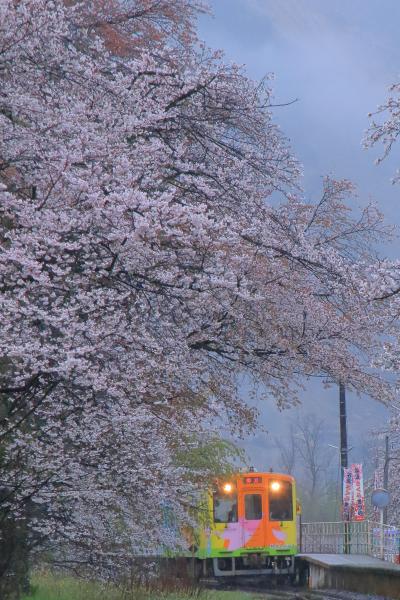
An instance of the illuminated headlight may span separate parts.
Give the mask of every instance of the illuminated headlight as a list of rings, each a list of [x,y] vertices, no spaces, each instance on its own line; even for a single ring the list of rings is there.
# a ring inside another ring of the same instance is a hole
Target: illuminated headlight
[[[223,486],[223,490],[225,493],[229,493],[232,492],[233,488],[232,484],[230,483],[225,483]]]
[[[272,491],[277,492],[280,490],[281,486],[281,484],[279,482],[275,481],[273,481],[270,486]]]

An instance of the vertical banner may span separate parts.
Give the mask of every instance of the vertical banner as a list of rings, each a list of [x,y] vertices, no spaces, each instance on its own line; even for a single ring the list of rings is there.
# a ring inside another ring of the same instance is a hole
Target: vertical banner
[[[349,468],[344,468],[343,477],[343,508],[342,506],[343,514],[343,521],[350,521],[352,517],[353,501],[353,473],[351,467]]]
[[[363,483],[363,475],[362,464],[352,464],[351,467],[352,475],[353,495],[353,517],[355,521],[361,521],[365,519],[365,501]]]

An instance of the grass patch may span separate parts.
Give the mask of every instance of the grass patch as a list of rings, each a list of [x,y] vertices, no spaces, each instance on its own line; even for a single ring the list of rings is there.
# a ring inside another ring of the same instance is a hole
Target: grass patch
[[[32,595],[23,597],[23,600],[254,600],[261,596],[238,592],[224,592],[194,589],[180,590],[175,592],[159,590],[124,590],[114,586],[104,584],[94,581],[88,581],[72,577],[58,576],[48,573],[41,573],[32,575]]]

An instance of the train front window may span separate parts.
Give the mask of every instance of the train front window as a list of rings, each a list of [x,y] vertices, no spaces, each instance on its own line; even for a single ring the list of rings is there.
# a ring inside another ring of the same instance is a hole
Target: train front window
[[[269,518],[273,521],[284,521],[293,519],[292,486],[290,482],[284,481],[271,481],[269,485]]]
[[[232,494],[228,495],[219,493],[215,493],[213,499],[214,523],[230,523],[237,522],[238,518],[237,513],[237,494]]]
[[[249,494],[245,496],[245,520],[258,520],[262,519],[262,498],[260,494]]]

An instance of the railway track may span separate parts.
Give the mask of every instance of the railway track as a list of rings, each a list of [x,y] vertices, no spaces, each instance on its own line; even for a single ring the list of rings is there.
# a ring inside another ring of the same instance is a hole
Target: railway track
[[[381,597],[359,594],[352,592],[343,592],[332,590],[323,590],[293,589],[286,589],[274,590],[262,588],[241,588],[235,588],[235,591],[241,591],[251,593],[251,600],[315,600],[380,600]],[[232,592],[234,588],[229,588]],[[224,590],[228,588],[223,588]]]
[[[367,599],[371,600],[371,596],[356,594],[348,592],[343,592],[327,590],[314,591],[310,590],[263,590],[241,590],[250,592],[253,594],[254,600],[259,598],[259,600],[367,600]],[[377,600],[379,598],[373,597]]]
[[[310,590],[306,588],[301,588],[288,586],[280,587],[275,589],[264,585],[254,585],[228,583],[212,580],[205,580],[201,583],[205,588],[212,589],[217,589],[223,591],[237,591],[246,592],[252,595],[251,600],[255,599],[264,600],[381,600],[381,597],[336,590]]]

